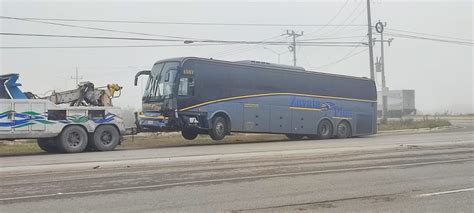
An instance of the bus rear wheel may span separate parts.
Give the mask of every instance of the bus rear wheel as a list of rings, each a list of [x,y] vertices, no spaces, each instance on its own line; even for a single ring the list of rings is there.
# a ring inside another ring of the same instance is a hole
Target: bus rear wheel
[[[209,131],[209,134],[212,139],[216,141],[223,140],[228,131],[228,125],[225,118],[221,117],[222,116],[218,116],[212,119],[212,127]]]
[[[352,132],[351,128],[348,122],[346,121],[342,121],[338,124],[337,129],[337,138],[343,139],[341,138],[347,138],[351,137]]]
[[[184,128],[181,132],[182,136],[187,140],[194,140],[198,135],[198,131],[194,130],[196,129],[188,128]]]
[[[37,138],[37,143],[40,148],[44,151],[45,151],[49,153],[58,153],[59,151],[59,150],[56,144],[55,139],[56,138],[39,138],[38,140]]]
[[[333,133],[333,128],[332,124],[329,120],[325,119],[321,121],[318,126],[318,137],[321,139],[328,139],[332,137]]]

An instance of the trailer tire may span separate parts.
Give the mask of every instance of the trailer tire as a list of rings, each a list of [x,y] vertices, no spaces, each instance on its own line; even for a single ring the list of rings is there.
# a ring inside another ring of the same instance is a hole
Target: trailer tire
[[[90,143],[90,147],[94,150],[101,151],[110,151],[116,148],[120,141],[120,134],[119,132],[114,126],[110,125],[102,125],[98,127],[97,127],[93,135],[93,139]]]
[[[51,153],[59,153],[59,150],[56,144],[55,139],[56,138],[41,138],[37,139],[37,144],[40,148],[41,149],[46,152]]]
[[[81,152],[86,148],[88,141],[88,135],[86,131],[81,127],[76,125],[72,125],[74,126],[69,126],[65,127],[59,136],[57,137],[56,144],[59,150],[59,151],[67,153],[77,153]]]
[[[215,141],[219,141],[223,139],[228,132],[229,132],[228,125],[225,118],[221,116],[217,116],[212,119],[212,127],[209,131],[209,134],[211,138]]]

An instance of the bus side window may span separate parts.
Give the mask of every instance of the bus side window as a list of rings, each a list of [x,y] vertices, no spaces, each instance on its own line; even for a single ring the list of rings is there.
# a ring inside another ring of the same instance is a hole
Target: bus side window
[[[169,82],[170,78],[170,71],[167,71],[165,79],[165,82]]]
[[[179,96],[193,96],[194,94],[194,80],[193,78],[183,77],[184,78],[180,78],[178,93]]]

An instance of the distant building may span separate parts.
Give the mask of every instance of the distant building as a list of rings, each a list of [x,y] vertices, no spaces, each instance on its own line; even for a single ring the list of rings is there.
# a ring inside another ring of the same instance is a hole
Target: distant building
[[[388,117],[400,117],[405,115],[416,114],[415,101],[415,90],[390,90],[388,96]],[[378,117],[382,117],[382,92],[378,90],[377,95],[377,101]]]

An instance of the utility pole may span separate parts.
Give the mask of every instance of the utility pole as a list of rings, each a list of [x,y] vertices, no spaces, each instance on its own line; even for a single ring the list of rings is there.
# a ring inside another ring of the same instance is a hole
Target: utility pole
[[[71,79],[75,79],[76,85],[77,86],[79,82],[78,81],[84,78],[82,77],[84,76],[80,76],[80,78],[78,72],[78,67],[76,67],[75,76],[76,77],[72,77],[71,75]]]
[[[382,76],[382,123],[386,123],[387,122],[388,114],[388,97],[389,89],[386,85],[385,70],[384,46],[384,42],[386,42],[390,45],[393,40],[393,38],[387,39],[389,40],[384,40],[383,35],[383,31],[385,26],[386,28],[386,23],[384,24],[379,20],[376,25],[375,27],[377,32],[380,33],[381,39],[380,38],[381,51],[381,55],[380,59],[377,60],[377,72],[381,72]]]
[[[370,79],[374,80],[375,79],[374,66],[373,50],[372,35],[371,16],[370,4],[370,0],[367,0],[367,7],[368,31],[368,36],[369,42],[368,40],[369,48],[369,56],[370,74]]]
[[[293,40],[292,44],[289,47],[290,51],[294,52],[293,53],[293,65],[296,66],[296,60],[297,62],[296,55],[296,38],[303,35],[303,31],[302,31],[299,33],[297,33],[293,30],[286,30],[286,33],[282,35],[284,35],[291,36]]]

